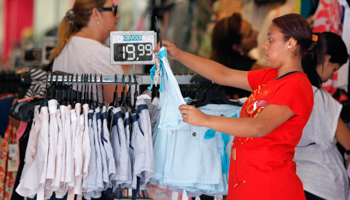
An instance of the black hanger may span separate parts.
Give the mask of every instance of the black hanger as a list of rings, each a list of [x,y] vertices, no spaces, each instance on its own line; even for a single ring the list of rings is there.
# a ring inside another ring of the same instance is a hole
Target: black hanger
[[[76,74],[76,102],[78,103],[82,103],[81,98],[81,92],[79,90],[78,78],[78,74]]]
[[[125,105],[126,101],[126,86],[125,75],[122,75],[123,83],[123,90],[121,94],[121,104],[120,102],[121,107],[127,108],[126,107]],[[126,109],[125,110],[126,112]]]
[[[21,108],[19,113],[20,119],[20,121],[27,122],[29,122],[33,120],[34,114],[34,110],[35,106],[40,105],[42,104],[43,98],[35,98],[32,100],[27,104]]]
[[[98,107],[100,105],[99,102],[99,94],[97,80],[96,74],[95,73],[94,78],[96,89],[95,93],[96,95],[96,101],[94,101],[94,107]]]
[[[47,106],[47,101],[46,103],[48,94],[49,91],[48,84],[49,79],[48,81],[48,76],[47,74],[47,79],[45,88],[44,99],[41,105],[40,106],[39,111],[42,106]],[[52,84],[52,78],[53,80],[52,73],[50,77],[51,79],[51,86]]]
[[[81,74],[81,92],[80,90],[81,94],[80,93],[81,97],[81,103],[84,104],[86,103],[86,99],[85,92],[86,89],[85,84],[85,74]]]
[[[71,96],[71,81],[70,79],[71,75],[68,75],[67,78],[67,84],[65,88],[66,88],[67,96],[67,104],[72,106],[73,109],[74,107],[73,103],[72,105]]]
[[[134,95],[134,100],[132,110],[135,111],[136,109],[136,104],[137,98],[139,94],[138,89],[138,84],[137,80],[136,75],[133,75],[134,77],[135,90]]]
[[[89,107],[91,107],[91,105],[89,103],[90,103],[89,94],[89,87],[88,83],[89,85],[88,77],[89,77],[87,73],[85,76],[85,80],[86,94],[86,100],[85,100],[87,104],[89,104]]]
[[[119,102],[117,101],[119,101],[118,97],[119,99],[118,94],[118,90],[117,92],[118,86],[117,75],[115,75],[115,81],[116,85],[114,94],[113,105],[115,107],[119,107]]]
[[[76,100],[76,92],[73,88],[73,79],[74,75],[73,74],[69,75],[71,76],[70,87],[69,86],[70,92],[70,102],[72,106],[75,106]]]
[[[88,101],[88,90],[87,83],[88,85],[87,80],[87,74],[85,74],[83,75],[84,81],[84,103],[86,104],[90,103]]]
[[[210,87],[214,90],[210,91],[208,91],[202,92],[199,98],[192,101],[190,104],[196,107],[199,107],[204,106],[208,104],[227,104],[231,105],[242,106],[242,105],[240,102],[236,101],[232,101],[227,98],[225,93],[222,91],[218,91],[218,90],[220,87],[220,85],[216,84],[212,84],[214,85]]]
[[[57,88],[58,81],[57,77],[58,75],[55,75],[56,74],[55,72],[53,73],[52,73],[51,77],[51,81],[49,89],[50,93],[50,97],[48,97],[48,99],[52,99],[57,97],[56,90],[56,86]],[[55,76],[56,78],[56,84],[53,84],[53,78],[54,74]],[[47,104],[46,105],[47,107]]]
[[[82,74],[81,77],[81,83],[82,81],[81,86],[81,102],[84,104],[86,104],[86,91],[85,78],[85,74]]]
[[[192,95],[192,97],[191,97],[193,100],[198,102],[203,100],[204,94],[204,93],[209,91],[208,89],[214,86],[213,85],[212,83],[205,83],[207,82],[200,84],[197,88]],[[212,89],[211,89],[212,91],[214,90]]]
[[[89,81],[90,84],[88,85],[90,86],[89,91],[90,91],[89,94],[90,92],[89,103],[92,108],[94,108],[93,93],[92,77],[92,74],[90,74],[89,77],[90,78]]]
[[[24,101],[20,102],[16,101],[15,104],[12,105],[10,110],[9,115],[14,118],[21,121],[21,117],[20,113],[22,109],[23,108],[28,104],[29,104],[30,101],[28,100],[29,101]]]
[[[126,97],[126,103],[127,107],[131,109],[133,108],[131,100],[131,84],[132,86],[131,81],[131,75],[128,75],[129,79],[128,85],[129,83],[129,85]]]
[[[61,99],[60,104],[65,105],[65,98],[64,83],[65,85],[64,75],[62,75],[62,85],[60,88],[58,81],[58,76],[60,75],[56,75],[56,83],[55,88],[52,89],[55,91],[55,99]],[[59,98],[60,97],[62,98]]]
[[[73,104],[79,103],[78,102],[78,79],[76,78],[74,82],[74,79],[73,80],[74,76],[72,73],[72,78],[71,83],[72,81],[72,86],[71,90],[72,94],[71,95]],[[76,89],[74,89],[74,85],[73,85],[75,82],[76,87]]]
[[[100,78],[100,80],[102,92],[102,103],[104,104],[105,103],[104,92],[103,81],[103,77],[101,73]]]
[[[83,94],[84,90],[84,82],[85,84],[83,74],[80,75],[81,79],[80,77],[81,85],[81,89],[79,93],[80,97],[80,103],[84,104],[84,100],[83,102],[84,98],[84,92]]]
[[[62,87],[64,88],[62,88],[64,99],[63,97],[64,101],[64,104],[68,106],[69,105],[73,106],[70,103],[69,98],[70,100],[69,84],[69,75],[67,75],[67,81],[65,81],[65,75],[63,75],[62,80],[63,82]]]

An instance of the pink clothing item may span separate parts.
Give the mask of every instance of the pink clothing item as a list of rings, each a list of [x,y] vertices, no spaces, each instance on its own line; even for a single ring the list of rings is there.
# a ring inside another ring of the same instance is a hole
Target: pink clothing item
[[[22,181],[23,177],[24,177],[28,169],[32,164],[36,155],[37,149],[38,135],[40,131],[41,123],[42,119],[42,115],[39,115],[39,106],[36,106],[34,110],[34,118],[32,123],[32,127],[30,131],[29,136],[28,142],[25,155],[25,164],[22,171],[22,175],[20,181]]]
[[[31,97],[27,97],[29,98],[26,98],[18,100],[19,103],[26,101],[30,101],[34,99]]]
[[[21,120],[20,125],[16,133],[17,145],[19,150],[19,140],[23,135],[26,129],[28,123],[26,122],[22,122]],[[20,153],[18,150],[18,166],[19,166],[21,158],[20,157]]]
[[[52,195],[53,191],[51,186],[55,177],[56,163],[56,158],[57,148],[58,142],[57,144],[58,138],[58,127],[56,115],[57,113],[57,107],[58,103],[57,100],[53,99],[48,101],[49,111],[50,115],[49,126],[49,143],[48,154],[47,167],[47,171],[45,183],[45,199],[49,199]]]
[[[74,194],[82,195],[82,187],[83,167],[83,162],[82,141],[82,136],[84,128],[84,116],[80,115],[81,111],[81,105],[82,104],[78,103],[75,106],[75,110],[77,118],[76,123],[76,129],[74,135],[74,153],[73,151],[74,157],[74,175],[75,181],[74,190]]]
[[[47,107],[42,107],[41,112],[39,116],[41,123],[40,130],[37,138],[32,138],[35,140],[36,148],[33,145],[28,146],[32,152],[34,147],[36,149],[34,154],[28,153],[29,155],[27,159],[27,151],[26,153],[26,157],[25,159],[26,165],[32,161],[31,165],[25,170],[25,166],[22,173],[21,181],[16,190],[17,193],[22,196],[27,197],[33,198],[37,194],[38,200],[44,199],[44,186],[46,178],[46,174],[47,166],[49,138],[48,139],[49,125],[49,115]],[[32,160],[32,155],[34,155],[34,159]],[[37,127],[36,123],[34,127]]]
[[[75,110],[71,110],[71,106],[67,106],[66,109],[66,121],[65,126],[66,146],[66,165],[65,169],[66,171],[65,178],[67,189],[74,187],[74,163],[72,153],[73,153],[72,136],[72,130],[74,126],[75,128],[76,121],[75,114]]]
[[[24,133],[28,123],[26,122],[22,122],[21,120],[20,125],[16,133],[17,143],[19,143],[19,139],[23,136]]]
[[[62,198],[66,195],[67,191],[65,184],[65,175],[66,169],[65,171],[66,161],[66,137],[65,133],[66,113],[65,115],[66,110],[66,106],[64,105],[60,105],[60,114],[61,128],[61,132],[60,136],[62,136],[62,150],[61,154],[62,158],[61,168],[60,183],[59,187],[55,192],[57,198]]]
[[[89,125],[88,120],[89,108],[88,104],[84,104],[83,106],[84,124],[84,129],[82,137],[83,158],[83,178],[87,177],[88,171],[90,160],[90,156],[91,150],[89,134]]]
[[[56,167],[55,174],[51,187],[52,190],[55,191],[59,189],[60,187],[61,180],[62,166],[62,161],[63,157],[62,157],[64,145],[64,139],[63,135],[64,133],[62,129],[61,112],[58,108],[56,115],[57,123],[58,127],[58,131],[57,135],[58,137],[57,142],[56,161]]]

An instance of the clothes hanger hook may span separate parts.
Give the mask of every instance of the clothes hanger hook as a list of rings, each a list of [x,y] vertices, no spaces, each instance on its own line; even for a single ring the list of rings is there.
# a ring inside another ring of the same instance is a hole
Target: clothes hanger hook
[[[101,73],[100,78],[100,80],[102,92],[102,96],[103,104],[105,102],[104,93],[103,81],[103,77]]]

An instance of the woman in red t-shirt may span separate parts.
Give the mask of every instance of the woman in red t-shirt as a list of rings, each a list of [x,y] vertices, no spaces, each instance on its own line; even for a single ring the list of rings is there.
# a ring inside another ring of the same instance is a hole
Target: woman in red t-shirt
[[[183,121],[194,126],[205,126],[217,131],[235,136],[230,161],[229,186],[228,199],[238,200],[242,199],[263,200],[267,199],[292,200],[305,199],[302,183],[296,174],[296,164],[292,161],[294,154],[294,149],[301,137],[303,129],[311,113],[313,105],[313,92],[312,87],[307,77],[303,72],[301,61],[306,54],[314,51],[316,45],[323,45],[322,39],[313,34],[310,27],[306,20],[299,14],[289,14],[274,19],[267,34],[268,39],[263,46],[265,50],[265,58],[269,68],[255,71],[241,71],[228,68],[216,62],[199,57],[180,50],[175,45],[168,41],[162,43],[167,49],[168,57],[177,60],[192,70],[220,85],[236,87],[251,91],[251,95],[242,107],[240,118],[232,118],[207,115],[191,105],[183,105],[179,108],[182,114]],[[323,58],[325,52],[318,52],[318,57]]]

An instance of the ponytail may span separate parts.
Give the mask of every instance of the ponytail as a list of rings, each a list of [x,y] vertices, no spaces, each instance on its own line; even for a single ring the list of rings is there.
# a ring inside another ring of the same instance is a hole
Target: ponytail
[[[68,11],[67,11],[65,16],[62,20],[59,27],[58,32],[58,42],[56,47],[54,48],[52,53],[50,57],[50,61],[51,61],[57,57],[62,51],[66,44],[68,44],[71,38],[74,34],[78,32],[84,27],[86,27],[90,19],[91,10],[94,8],[101,7],[105,4],[107,0],[75,0],[73,7],[73,8]]]
[[[326,40],[323,34],[321,33],[313,33],[312,36],[312,42],[310,46],[307,51],[307,53],[303,59],[302,62],[302,67],[305,74],[307,74],[308,78],[313,86],[320,88],[322,84],[322,81],[316,69],[318,65],[324,65],[324,60],[326,53],[327,48],[326,47]]]
[[[54,60],[61,52],[65,46],[69,41],[73,34],[79,31],[78,29],[74,27],[75,23],[74,22],[74,14],[73,10],[69,10],[64,17],[61,22],[58,31],[58,42],[52,53],[50,57],[50,61]]]

